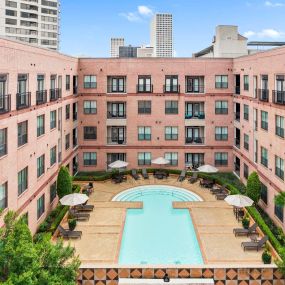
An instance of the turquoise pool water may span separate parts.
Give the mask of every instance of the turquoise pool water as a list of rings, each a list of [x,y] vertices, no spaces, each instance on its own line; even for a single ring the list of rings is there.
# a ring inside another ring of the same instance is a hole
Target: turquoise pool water
[[[201,200],[197,195],[181,188],[166,186],[151,185],[136,187],[123,192],[116,196],[113,200],[118,201],[143,201],[143,209],[128,209],[122,239],[119,260],[119,264],[123,265],[138,264],[196,264],[194,265],[203,264],[203,259],[189,212],[187,209],[172,209],[172,201],[197,201]]]

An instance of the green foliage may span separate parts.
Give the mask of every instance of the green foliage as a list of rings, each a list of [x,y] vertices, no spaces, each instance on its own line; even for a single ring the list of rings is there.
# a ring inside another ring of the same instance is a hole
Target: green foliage
[[[269,250],[267,249],[265,249],[262,254],[262,260],[264,264],[271,264],[272,256]]]
[[[247,182],[247,190],[246,192],[247,196],[253,200],[255,204],[259,201],[260,197],[260,193],[261,185],[257,172],[252,172],[249,176]]]
[[[63,166],[62,166],[59,171],[57,179],[57,193],[59,197],[60,198],[71,193],[72,191],[72,180],[68,170],[67,167]]]
[[[275,196],[275,203],[280,206],[285,206],[285,192],[283,192],[279,193],[279,194]]]
[[[250,220],[247,214],[242,220],[242,224],[244,229],[248,229],[250,224]]]
[[[69,219],[68,222],[69,228],[72,232],[74,230],[77,224],[77,220],[75,219]]]
[[[43,234],[38,236],[37,241],[33,240],[31,233],[23,218],[16,218],[16,214],[9,211],[5,218],[5,226],[0,231],[0,283],[7,285],[32,285],[36,284],[51,285],[76,285],[75,281],[80,263],[78,258],[75,255],[75,249],[69,246],[64,247],[61,240],[56,243],[50,242],[50,235]]]

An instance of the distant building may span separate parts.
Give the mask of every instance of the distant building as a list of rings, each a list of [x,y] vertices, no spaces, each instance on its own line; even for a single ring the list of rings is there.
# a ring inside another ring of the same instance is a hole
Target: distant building
[[[154,15],[154,16],[151,23],[151,46],[154,47],[154,56],[157,57],[173,57],[173,42],[172,21],[172,14],[168,14],[162,13],[164,14],[158,14]]]
[[[125,45],[124,42],[124,38],[111,38],[111,45],[110,56],[114,58],[119,57],[119,48],[120,46],[124,46]]]
[[[119,46],[119,57],[122,58],[135,58],[137,57],[137,53],[138,47],[134,47],[130,45],[128,46]]]
[[[137,56],[138,58],[143,57],[154,57],[154,49],[153,47],[143,46],[137,49]]]

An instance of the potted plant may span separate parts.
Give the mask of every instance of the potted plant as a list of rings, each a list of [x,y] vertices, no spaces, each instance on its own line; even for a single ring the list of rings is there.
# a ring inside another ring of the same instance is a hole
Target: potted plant
[[[262,260],[264,264],[271,264],[272,258],[272,256],[268,248],[267,246],[263,252],[262,256]]]
[[[75,228],[77,223],[76,219],[73,218],[68,220],[69,230],[73,231]]]
[[[250,224],[250,220],[248,216],[246,215],[242,220],[242,224],[244,228],[244,229],[248,229]]]

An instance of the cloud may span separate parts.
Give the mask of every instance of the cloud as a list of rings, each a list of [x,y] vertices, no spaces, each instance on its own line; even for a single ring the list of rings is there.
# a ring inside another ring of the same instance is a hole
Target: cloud
[[[277,39],[281,38],[285,38],[285,34],[284,32],[273,29],[267,28],[269,29],[263,29],[262,31],[258,32],[251,31],[251,30],[244,33],[244,36],[248,38],[252,37],[265,38]]]
[[[272,8],[279,7],[285,7],[285,3],[277,2],[266,1],[264,4],[266,7],[274,7]]]
[[[148,16],[146,17],[151,16],[153,15],[153,10],[150,8],[146,6],[140,5],[142,6],[138,6],[138,13],[143,16]]]
[[[141,21],[141,19],[138,15],[137,13],[133,12],[130,12],[126,13],[121,13],[118,15],[125,17],[128,21],[133,22],[137,22]]]
[[[136,11],[134,12],[120,13],[119,15],[127,19],[128,21],[133,22],[139,22],[143,21],[143,18],[152,16],[154,13],[154,12],[150,7],[143,5],[139,5],[141,6],[138,6]]]

